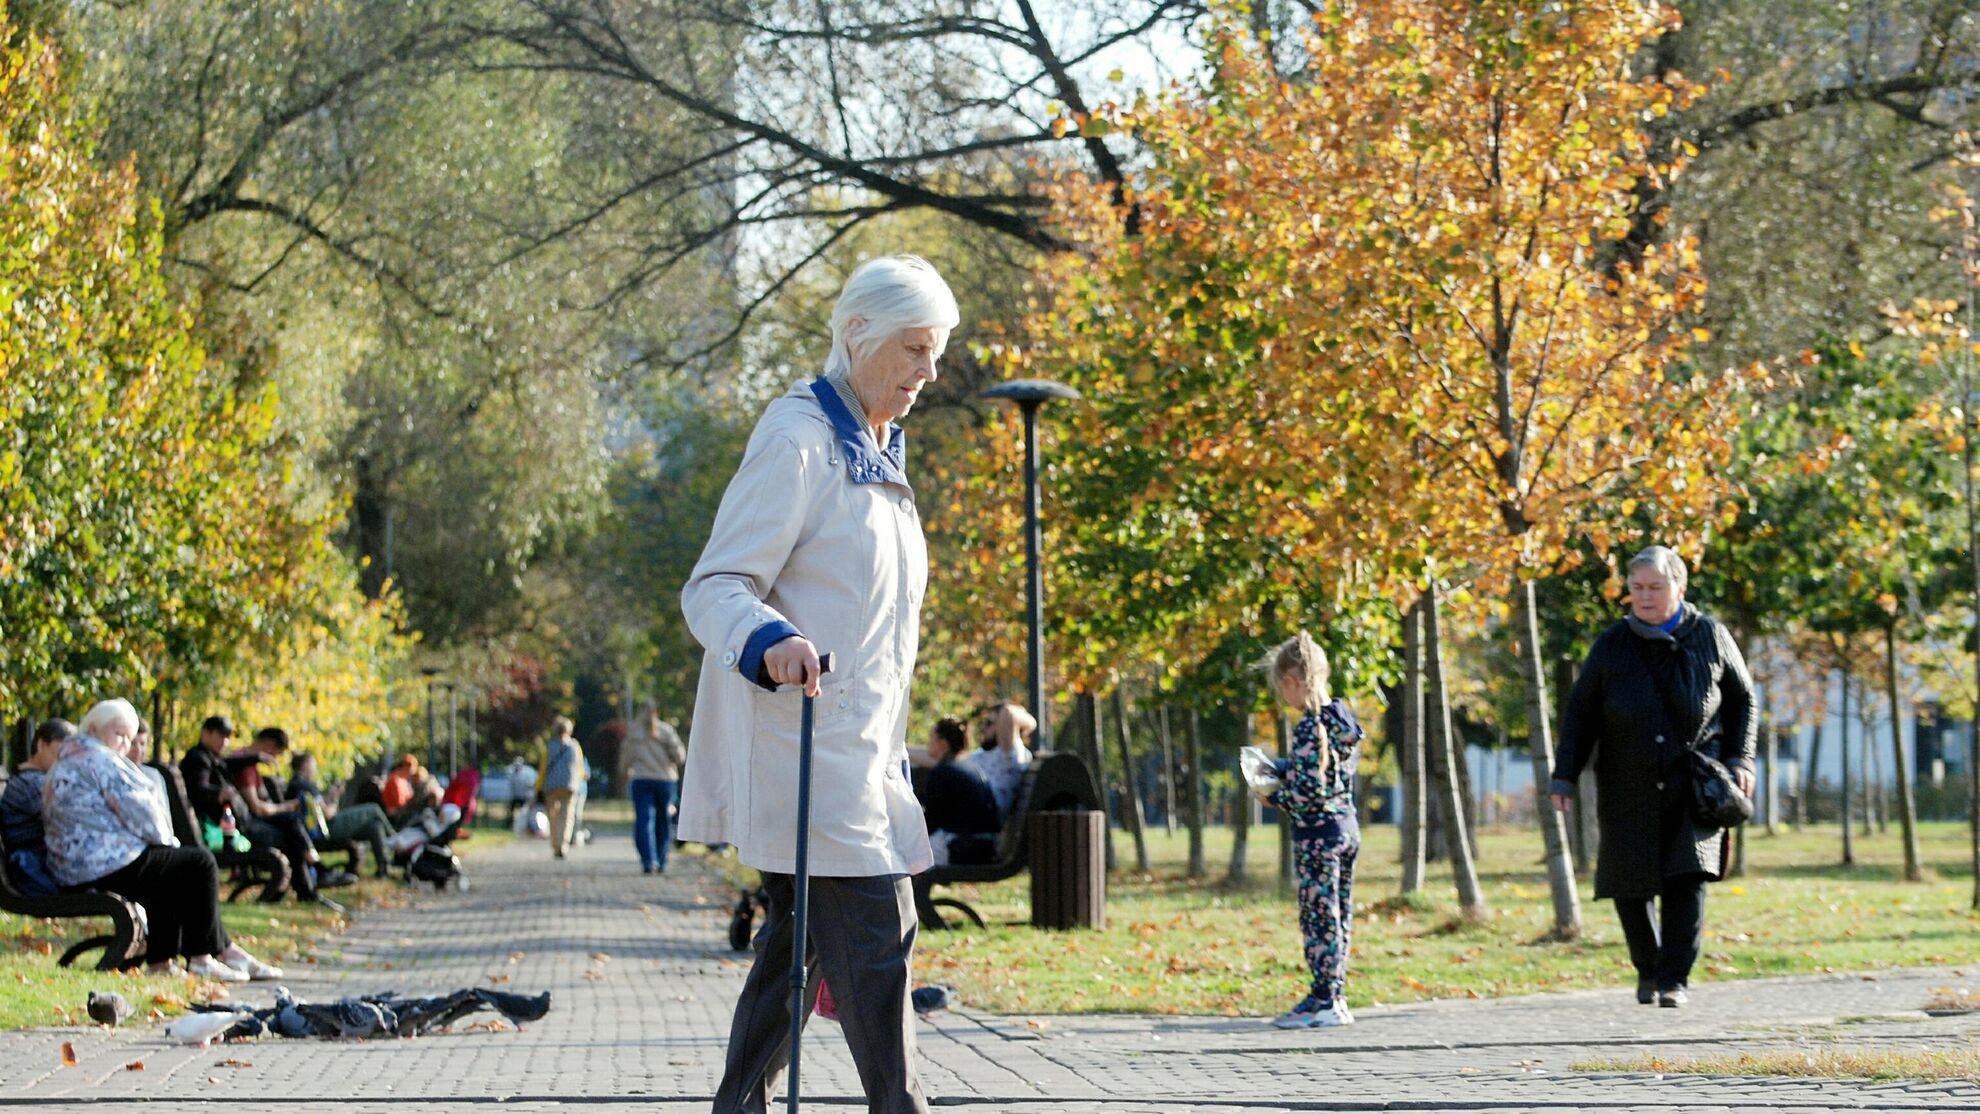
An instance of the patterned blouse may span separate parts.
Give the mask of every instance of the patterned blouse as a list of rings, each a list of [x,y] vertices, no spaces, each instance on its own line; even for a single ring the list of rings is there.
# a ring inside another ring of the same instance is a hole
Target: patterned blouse
[[[56,880],[64,886],[84,886],[131,864],[149,845],[176,846],[166,803],[138,766],[93,737],[79,736],[64,745],[49,775],[44,817],[47,864]]]
[[[1288,815],[1295,828],[1316,826],[1328,817],[1354,814],[1353,780],[1359,743],[1365,733],[1344,701],[1335,699],[1316,712],[1305,712],[1294,729],[1290,757],[1284,761],[1283,783],[1274,800]],[[1323,768],[1320,737],[1323,726],[1331,756]]]
[[[981,776],[988,783],[996,800],[1000,820],[1009,817],[1016,791],[1026,768],[1032,763],[1033,753],[1020,739],[1011,742],[991,750],[980,750],[966,755],[959,761]]]

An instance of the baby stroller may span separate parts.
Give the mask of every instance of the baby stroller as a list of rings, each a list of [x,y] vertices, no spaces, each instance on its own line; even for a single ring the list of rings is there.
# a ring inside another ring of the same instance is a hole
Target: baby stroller
[[[451,849],[451,843],[460,835],[465,819],[464,811],[455,804],[444,804],[438,811],[427,809],[410,825],[396,833],[388,843],[394,852],[392,865],[404,869],[406,885],[422,882],[432,883],[437,890],[444,890],[451,882],[458,891],[470,888],[458,857]]]

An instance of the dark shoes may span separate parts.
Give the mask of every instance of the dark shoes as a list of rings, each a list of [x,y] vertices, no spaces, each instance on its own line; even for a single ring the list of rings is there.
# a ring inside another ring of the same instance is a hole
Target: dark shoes
[[[1643,979],[1639,978],[1636,987],[1636,999],[1639,1004],[1649,1005],[1656,1003],[1656,988],[1654,979]]]
[[[1685,987],[1679,987],[1658,991],[1658,1005],[1662,1008],[1679,1008],[1688,1002],[1688,993]]]

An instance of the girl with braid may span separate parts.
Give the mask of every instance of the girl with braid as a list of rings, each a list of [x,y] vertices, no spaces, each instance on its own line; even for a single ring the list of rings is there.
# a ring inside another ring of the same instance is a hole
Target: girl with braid
[[[1329,665],[1325,651],[1303,630],[1275,650],[1266,662],[1276,694],[1299,715],[1289,754],[1277,762],[1281,784],[1268,801],[1286,813],[1290,822],[1305,954],[1313,975],[1309,994],[1289,1011],[1273,1020],[1275,1027],[1290,1029],[1340,1026],[1354,1022],[1343,995],[1351,941],[1353,872],[1360,841],[1352,784],[1363,730],[1344,701],[1328,697]]]

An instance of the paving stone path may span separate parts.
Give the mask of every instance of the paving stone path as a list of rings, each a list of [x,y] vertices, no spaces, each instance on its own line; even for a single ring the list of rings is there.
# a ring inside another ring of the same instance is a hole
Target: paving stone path
[[[472,890],[439,894],[422,887],[406,907],[366,912],[311,965],[293,965],[286,983],[307,999],[386,990],[426,994],[474,984],[555,996],[550,1016],[519,1031],[463,1032],[410,1040],[339,1042],[262,1040],[200,1051],[168,1044],[154,1026],[0,1033],[0,1107],[163,1111],[232,1109],[320,1114],[370,1111],[507,1109],[706,1110],[720,1070],[729,1012],[746,968],[724,943],[730,893],[702,862],[681,857],[667,876],[640,876],[629,847],[609,838],[557,864],[539,842],[477,848],[468,861]],[[1971,967],[1710,984],[1696,988],[1690,1009],[1641,1008],[1624,989],[1367,1008],[1348,1029],[1281,1033],[1252,1018],[1002,1017],[962,1008],[922,1023],[922,1075],[935,1104],[979,1110],[1077,1114],[1267,1114],[1274,1111],[1922,1111],[1980,1111],[1980,1086],[1574,1072],[1576,1062],[1641,1055],[1681,1056],[1780,1048],[1971,1047],[1980,1037],[1980,1017],[1927,1017],[1920,1009],[1936,987],[1980,988],[1980,941]],[[864,1107],[837,1027],[816,1021],[806,1035],[805,1108],[840,1112]],[[60,1067],[62,1043],[72,1043],[79,1065]],[[259,1005],[267,995],[259,984],[236,995]]]

